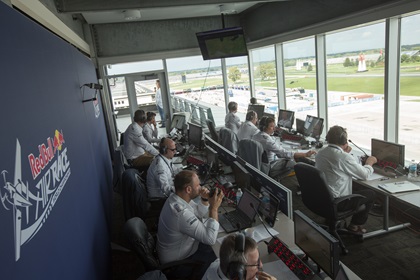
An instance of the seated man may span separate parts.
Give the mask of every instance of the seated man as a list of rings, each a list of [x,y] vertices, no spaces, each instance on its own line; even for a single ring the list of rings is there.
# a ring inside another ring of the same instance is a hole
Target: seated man
[[[209,190],[200,186],[200,181],[196,173],[192,171],[184,170],[177,174],[174,179],[175,193],[171,194],[164,204],[159,220],[157,240],[157,248],[159,259],[162,264],[177,260],[190,259],[204,262],[200,275],[200,279],[207,268],[216,258],[211,246],[215,244],[219,229],[218,216],[218,210],[223,198],[223,191],[213,195],[210,199],[209,194]],[[176,273],[181,277],[188,274],[189,270],[185,267]],[[198,203],[193,200],[199,197],[201,198]],[[202,219],[208,212],[208,218]]]
[[[146,122],[143,128],[143,135],[146,140],[150,143],[156,143],[160,142],[160,139],[158,137],[158,131],[156,122],[155,118],[156,114],[153,112],[147,112],[147,115]]]
[[[241,234],[229,235],[222,242],[219,253],[219,258],[210,265],[202,279],[203,280],[215,280],[219,279],[223,280],[230,279],[237,279],[252,280],[256,279],[263,280],[276,280],[276,278],[262,271],[263,264],[261,262],[257,244],[253,238],[246,237]],[[245,238],[243,252],[237,250],[236,245],[237,238]]]
[[[350,154],[351,148],[348,144],[347,139],[347,133],[345,129],[339,126],[332,126],[328,132],[326,138],[329,144],[316,155],[315,166],[325,173],[327,183],[331,191],[334,198],[338,198],[347,195],[352,194],[352,178],[354,177],[358,179],[365,180],[373,173],[372,165],[376,163],[377,159],[372,156],[367,158],[364,167]],[[348,229],[355,232],[365,233],[366,231],[362,226],[367,220],[369,211],[372,207],[375,194],[372,190],[365,189],[353,192],[365,196],[361,203],[366,205],[365,210],[353,215]],[[354,205],[349,202],[339,204],[339,210],[353,209]]]
[[[258,116],[256,112],[252,110],[251,110],[247,112],[246,117],[246,122],[242,123],[239,129],[237,134],[238,138],[239,141],[243,139],[251,139],[253,135],[255,135],[259,131],[257,127],[256,128],[256,124],[258,120]]]
[[[236,134],[241,124],[241,122],[238,116],[236,116],[236,113],[238,108],[238,104],[235,102],[231,101],[230,103],[229,101],[228,107],[229,113],[226,115],[225,120],[225,127],[230,129]]]
[[[154,157],[154,156],[158,155],[158,151],[143,137],[142,129],[146,122],[145,114],[143,110],[137,110],[134,115],[134,120],[132,124],[128,126],[124,134],[124,153],[127,159],[132,165],[134,167],[142,167],[149,166]]]
[[[275,122],[274,118],[268,117],[263,117],[260,121],[260,132],[259,132],[251,138],[261,143],[267,155],[268,161],[270,164],[270,171],[269,175],[274,178],[275,178],[288,172],[287,171],[292,169],[295,164],[294,158],[295,159],[302,157],[308,157],[317,152],[311,150],[305,153],[296,153],[292,151],[287,151],[280,146],[271,136],[274,132],[275,128]]]
[[[183,170],[174,166],[171,161],[174,156],[176,152],[176,145],[174,141],[169,138],[162,138],[159,145],[159,155],[154,158],[148,170],[147,175],[147,184],[148,198],[166,198],[175,191],[174,186],[173,180],[176,174]]]

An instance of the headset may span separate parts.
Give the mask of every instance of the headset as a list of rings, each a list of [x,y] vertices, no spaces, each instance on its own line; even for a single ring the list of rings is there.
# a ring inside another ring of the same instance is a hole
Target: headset
[[[165,139],[167,138],[163,137],[162,137],[160,142],[159,145],[159,153],[163,155],[167,153],[167,149],[168,149],[166,145],[163,143],[165,143]]]
[[[339,128],[341,128],[341,132],[337,140],[339,141],[337,142],[341,145],[345,145],[347,142],[347,134],[346,130],[342,127]]]
[[[260,119],[259,124],[259,128],[262,132],[263,131],[266,129],[267,125],[267,117],[264,116]]]
[[[227,277],[230,279],[235,279],[242,280],[246,279],[246,262],[244,254],[245,246],[245,235],[242,233],[238,233],[235,237],[235,249],[234,254],[231,259],[227,267]]]
[[[345,129],[343,127],[339,126],[333,126],[327,134],[326,138],[328,142],[332,143],[336,142],[336,144],[341,145],[345,145],[348,141],[347,137],[347,133]]]

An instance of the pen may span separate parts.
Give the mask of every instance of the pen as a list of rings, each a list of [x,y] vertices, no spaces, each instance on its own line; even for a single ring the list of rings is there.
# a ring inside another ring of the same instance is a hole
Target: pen
[[[404,184],[404,182],[396,182],[393,184],[398,185]]]

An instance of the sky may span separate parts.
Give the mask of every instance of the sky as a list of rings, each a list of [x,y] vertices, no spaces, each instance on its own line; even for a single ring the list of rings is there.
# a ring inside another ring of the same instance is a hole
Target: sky
[[[374,24],[353,29],[331,33],[326,36],[326,55],[345,52],[351,52],[369,49],[385,49],[385,22]],[[192,57],[167,59],[167,67],[169,72],[220,66],[222,62],[218,59],[204,61],[201,56],[194,56]],[[283,44],[283,54],[285,59],[311,57],[315,57],[315,46],[314,37]],[[420,44],[420,14],[404,18],[401,20],[401,45],[407,45]],[[155,61],[149,61],[112,65],[111,69],[108,68],[108,74],[143,72],[163,69],[163,64],[160,59]],[[273,45],[266,47],[252,50],[254,62],[269,61],[273,61],[275,57],[274,49]],[[227,64],[241,64],[247,62],[247,56],[243,57],[225,59]]]

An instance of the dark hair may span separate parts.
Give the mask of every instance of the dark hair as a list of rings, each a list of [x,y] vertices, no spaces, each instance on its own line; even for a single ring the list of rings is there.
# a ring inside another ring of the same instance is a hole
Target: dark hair
[[[228,103],[228,109],[230,112],[235,111],[237,110],[238,106],[238,104],[236,102],[232,101]]]
[[[180,192],[184,190],[187,185],[191,185],[194,175],[196,175],[196,172],[189,170],[184,170],[175,175],[174,184],[175,190],[176,192]]]
[[[156,115],[154,112],[147,112],[147,121],[151,121]]]
[[[326,139],[328,143],[338,145],[345,145],[347,142],[347,138],[348,136],[345,128],[336,125],[330,128],[326,136]]]
[[[274,118],[265,116],[263,116],[260,120],[259,124],[259,128],[262,132],[263,131],[267,128],[269,124],[273,122],[274,124],[275,122]]]
[[[137,110],[136,112],[135,110],[134,118],[134,122],[138,122],[142,123],[146,122],[146,119],[144,110]]]
[[[257,104],[257,99],[254,97],[253,96],[250,100],[250,103],[253,104]]]
[[[226,277],[227,274],[229,263],[233,262],[238,261],[238,254],[235,250],[235,241],[236,235],[228,235],[223,241],[221,245],[219,253],[220,265],[221,270]],[[257,244],[254,239],[249,237],[245,237],[245,244],[243,253],[244,257],[251,251],[257,248]],[[245,264],[246,266],[246,259],[244,259]]]

